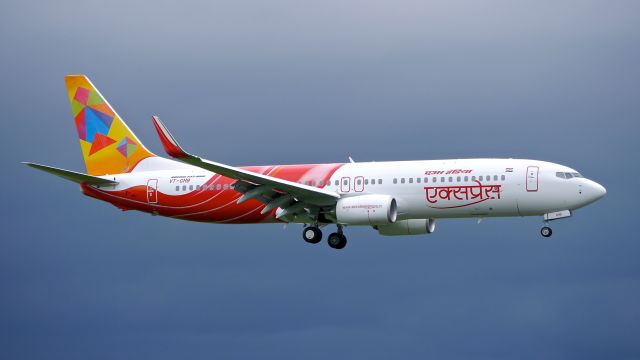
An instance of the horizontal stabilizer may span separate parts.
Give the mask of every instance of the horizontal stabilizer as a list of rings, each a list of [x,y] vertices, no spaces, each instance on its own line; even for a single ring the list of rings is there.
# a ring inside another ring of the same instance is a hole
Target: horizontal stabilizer
[[[25,164],[33,168],[44,171],[71,181],[78,183],[83,183],[95,185],[116,185],[118,182],[98,177],[76,172],[62,169],[29,162],[22,162]]]

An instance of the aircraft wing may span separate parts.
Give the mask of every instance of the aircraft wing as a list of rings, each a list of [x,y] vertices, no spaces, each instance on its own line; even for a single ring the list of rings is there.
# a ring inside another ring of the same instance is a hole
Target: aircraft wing
[[[22,163],[26,165],[39,170],[44,171],[71,181],[78,183],[85,183],[93,185],[114,185],[119,184],[115,181],[114,181],[73,171],[52,167],[35,163],[27,162]]]
[[[312,212],[316,208],[334,205],[340,197],[336,192],[281,179],[204,159],[186,152],[182,148],[157,116],[152,116],[153,122],[166,152],[172,157],[184,162],[230,178],[238,180],[234,185],[234,189],[245,194],[237,202],[241,202],[250,199],[255,199],[263,202],[267,205],[263,213],[276,207],[282,207],[288,215],[300,214],[305,208],[307,213]]]

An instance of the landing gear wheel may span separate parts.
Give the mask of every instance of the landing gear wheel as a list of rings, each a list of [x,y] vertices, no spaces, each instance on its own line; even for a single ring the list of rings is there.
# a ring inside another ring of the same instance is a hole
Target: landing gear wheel
[[[550,237],[552,234],[552,229],[550,227],[544,226],[540,231],[541,235],[544,237]]]
[[[310,226],[303,229],[303,239],[307,242],[312,244],[316,244],[320,242],[322,238],[322,234],[321,230],[317,227],[313,226]]]
[[[346,246],[347,242],[346,238],[343,234],[339,233],[332,233],[328,236],[327,241],[330,247],[336,249],[342,249]]]

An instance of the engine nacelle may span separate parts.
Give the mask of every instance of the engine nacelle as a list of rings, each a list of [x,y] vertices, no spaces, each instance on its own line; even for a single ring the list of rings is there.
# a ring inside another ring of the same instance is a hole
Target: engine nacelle
[[[396,221],[397,215],[397,207],[396,200],[392,197],[388,195],[361,195],[339,199],[336,205],[336,218],[338,223],[352,225],[383,225],[392,224]]]
[[[407,220],[402,220],[389,225],[380,225],[376,227],[380,235],[389,236],[411,235],[428,234],[435,232],[435,219],[409,219]]]

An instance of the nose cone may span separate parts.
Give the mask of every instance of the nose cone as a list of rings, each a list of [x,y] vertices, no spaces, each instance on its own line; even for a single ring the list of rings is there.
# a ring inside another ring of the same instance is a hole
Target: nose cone
[[[593,181],[589,180],[585,187],[584,191],[585,199],[587,203],[592,203],[600,199],[606,195],[606,189],[601,185]]]
[[[595,192],[597,197],[596,200],[597,200],[605,196],[607,192],[604,186],[601,185],[595,182],[593,182],[594,188],[595,188],[594,191]]]

